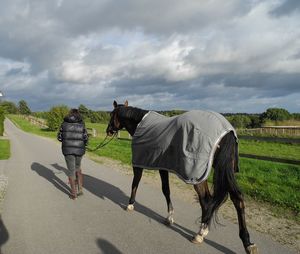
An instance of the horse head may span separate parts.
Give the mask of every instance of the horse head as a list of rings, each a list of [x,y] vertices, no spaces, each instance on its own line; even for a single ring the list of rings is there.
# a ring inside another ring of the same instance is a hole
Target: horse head
[[[110,113],[110,120],[107,127],[106,132],[108,136],[112,136],[113,135],[124,127],[120,119],[120,109],[124,107],[128,107],[128,101],[126,100],[124,104],[118,104],[115,100],[113,103],[114,110]]]

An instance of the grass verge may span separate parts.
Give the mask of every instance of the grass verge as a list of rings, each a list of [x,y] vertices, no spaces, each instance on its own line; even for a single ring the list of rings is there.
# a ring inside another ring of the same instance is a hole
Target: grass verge
[[[9,140],[4,139],[0,139],[0,160],[5,160],[9,158],[10,156],[10,144]]]

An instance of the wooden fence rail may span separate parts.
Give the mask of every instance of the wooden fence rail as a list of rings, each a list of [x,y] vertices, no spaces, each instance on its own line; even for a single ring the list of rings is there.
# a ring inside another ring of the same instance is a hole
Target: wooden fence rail
[[[25,119],[30,122],[30,123],[38,126],[42,128],[47,129],[48,127],[46,123],[46,120],[39,118],[29,115],[21,115],[21,117]]]
[[[243,135],[253,135],[257,134],[264,135],[264,134],[276,136],[280,135],[293,136],[300,136],[300,126],[270,126],[266,127],[250,129],[242,129],[238,131]]]

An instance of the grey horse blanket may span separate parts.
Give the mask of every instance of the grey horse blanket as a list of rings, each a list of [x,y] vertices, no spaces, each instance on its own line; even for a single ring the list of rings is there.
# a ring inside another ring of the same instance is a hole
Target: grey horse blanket
[[[209,111],[193,110],[178,116],[171,117],[167,117],[153,111],[149,111],[144,117],[137,127],[135,133],[132,138],[132,162],[133,166],[150,169],[164,169],[176,173],[185,183],[195,184],[206,180],[211,170],[214,154],[219,142],[228,132],[233,131],[237,139],[235,131],[231,124],[219,113]]]

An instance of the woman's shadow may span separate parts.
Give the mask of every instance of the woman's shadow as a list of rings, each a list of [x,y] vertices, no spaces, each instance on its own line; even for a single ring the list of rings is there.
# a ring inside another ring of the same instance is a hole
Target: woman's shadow
[[[3,245],[7,242],[9,238],[9,234],[7,229],[2,219],[1,214],[0,216],[0,254],[2,253],[1,250],[2,245]]]
[[[58,177],[56,175],[52,170],[40,164],[41,163],[34,162],[33,164],[32,162],[31,169],[34,171],[39,175],[47,180],[55,186],[56,188],[64,193],[69,196],[70,192],[70,189],[67,184]],[[64,170],[66,170],[65,168]]]

